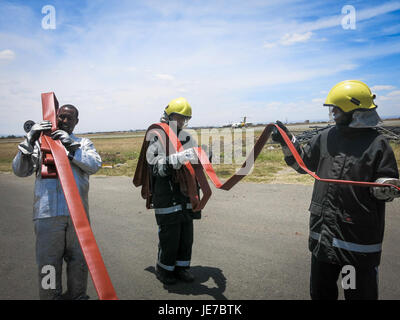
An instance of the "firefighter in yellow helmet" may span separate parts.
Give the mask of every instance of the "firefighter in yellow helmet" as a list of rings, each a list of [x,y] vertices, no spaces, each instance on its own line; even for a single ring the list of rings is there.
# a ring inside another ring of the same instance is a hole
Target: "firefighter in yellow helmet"
[[[163,146],[157,138],[151,141],[147,150],[147,159],[151,172],[150,183],[152,195],[152,204],[155,211],[155,216],[159,229],[158,234],[159,238],[158,253],[156,268],[156,277],[166,285],[174,284],[177,280],[188,282],[194,281],[194,275],[189,271],[191,259],[193,240],[193,219],[201,219],[201,212],[193,212],[190,201],[183,187],[179,184],[176,174],[187,161],[194,161],[195,157],[193,147],[197,146],[196,142],[184,129],[192,115],[191,106],[185,98],[178,98],[171,101],[165,109],[161,121],[169,124],[176,134],[183,146],[184,150],[167,156]]]
[[[360,81],[354,80],[346,80],[348,81],[343,81],[335,85],[330,91],[324,104],[324,106],[330,107],[336,123],[340,125],[347,125],[354,128],[371,127],[377,126],[381,121],[376,111],[377,107],[374,102],[375,96],[366,84]]]
[[[349,270],[354,270],[352,284],[344,290],[345,299],[378,299],[378,267],[380,263],[385,220],[385,202],[392,200],[400,195],[395,188],[379,187],[369,188],[349,185],[333,184],[315,181],[310,207],[310,221],[309,248],[311,255],[310,295],[312,299],[337,299],[338,295],[337,280],[344,266]],[[282,123],[277,122],[289,135],[307,167],[323,178],[384,183],[386,182],[400,186],[399,174],[396,159],[388,142],[375,128],[381,121],[376,111],[375,96],[364,82],[353,80],[347,80],[339,83],[331,89],[323,106],[331,107],[336,125],[322,131],[302,147]],[[300,173],[305,173],[296,163],[291,153],[278,132],[273,135],[274,140],[281,143],[286,163]]]
[[[161,119],[162,122],[177,121],[179,120],[183,126],[187,125],[188,121],[191,119],[192,115],[192,110],[190,105],[186,99],[182,97],[179,98],[171,100],[164,110],[164,114],[162,118]]]

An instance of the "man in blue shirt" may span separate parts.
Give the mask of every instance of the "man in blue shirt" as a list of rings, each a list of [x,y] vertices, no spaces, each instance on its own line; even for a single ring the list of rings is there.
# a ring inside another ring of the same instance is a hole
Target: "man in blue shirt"
[[[36,259],[39,269],[39,299],[89,299],[86,293],[87,287],[88,269],[75,232],[60,182],[58,178],[50,179],[42,179],[41,172],[41,153],[39,139],[41,132],[51,129],[51,121],[43,121],[33,126],[18,147],[19,151],[13,161],[12,165],[15,175],[22,177],[31,176],[35,171],[36,177],[34,195],[33,219],[36,238]],[[89,219],[88,205],[89,175],[96,173],[101,168],[101,159],[92,142],[86,138],[79,138],[74,135],[73,131],[79,120],[78,111],[73,105],[65,105],[59,108],[57,115],[57,130],[52,133],[52,139],[59,139],[65,148],[85,210]],[[62,295],[62,264],[64,259],[67,264],[67,292]],[[55,280],[54,285],[45,277],[51,274],[50,270],[55,270]]]

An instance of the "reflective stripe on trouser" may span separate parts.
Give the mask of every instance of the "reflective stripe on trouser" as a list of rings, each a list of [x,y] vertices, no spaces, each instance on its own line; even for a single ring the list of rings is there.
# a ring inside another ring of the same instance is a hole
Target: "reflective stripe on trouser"
[[[161,267],[169,271],[174,271],[175,266],[186,267],[190,267],[193,239],[193,220],[184,222],[173,224],[168,224],[159,226],[159,247],[157,264]]]
[[[180,211],[182,210],[182,206],[180,204],[169,207],[163,208],[155,208],[155,214],[168,214]],[[187,203],[186,205],[186,209],[192,209],[192,207],[191,203]]]
[[[36,259],[38,267],[39,281],[39,296],[41,300],[60,299],[62,294],[62,269],[63,259],[67,262],[67,292],[63,297],[69,299],[82,299],[86,297],[88,274],[88,268],[85,260],[70,217],[68,216],[58,216],[34,220],[34,226],[36,238]],[[55,287],[53,286],[51,277],[55,270]]]
[[[350,251],[365,253],[369,253],[380,252],[382,248],[382,243],[367,245],[363,245],[350,242],[347,242],[339,239],[333,238],[332,241],[332,246]],[[310,237],[315,240],[320,241],[321,234],[316,232],[310,231]]]

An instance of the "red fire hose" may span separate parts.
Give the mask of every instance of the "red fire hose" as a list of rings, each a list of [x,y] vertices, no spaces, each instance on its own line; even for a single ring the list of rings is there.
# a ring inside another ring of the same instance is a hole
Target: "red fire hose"
[[[321,178],[307,168],[287,134],[277,124],[268,124],[263,131],[246,160],[242,165],[239,171],[237,172],[226,181],[222,183],[216,174],[204,150],[200,147],[194,148],[198,158],[198,163],[186,163],[182,170],[183,172],[182,182],[187,184],[189,197],[192,205],[193,211],[198,211],[203,209],[211,195],[211,190],[204,173],[204,170],[213,183],[218,189],[229,190],[249,173],[254,163],[268,139],[274,127],[279,131],[294,157],[301,168],[315,179],[321,181],[329,183],[354,185],[362,187],[390,187],[395,188],[400,191],[400,187],[390,184],[383,184],[372,182],[368,182],[344,180],[326,179]],[[174,131],[165,123],[157,123],[150,126],[146,133],[145,142],[142,148],[146,146],[146,138],[149,142],[149,134],[156,134],[167,150],[167,155],[172,153],[181,151],[183,148]],[[135,186],[145,185],[139,180],[140,175],[138,171],[139,164],[134,179]],[[197,190],[196,181],[198,182],[203,194],[202,198],[198,197]],[[144,197],[148,194],[142,190],[142,194]],[[141,156],[139,163],[145,161]],[[173,150],[168,147],[171,145]]]
[[[41,147],[43,155],[42,174],[42,178],[58,178],[61,184],[73,224],[96,290],[100,300],[116,300],[117,296],[105,266],[101,255],[92,231],[83,205],[81,199],[65,149],[59,140],[53,140],[48,133],[41,135]],[[54,93],[44,93],[42,96],[43,119],[51,121],[53,125],[52,131],[56,130],[57,123],[56,120],[56,114],[58,107],[58,103]]]

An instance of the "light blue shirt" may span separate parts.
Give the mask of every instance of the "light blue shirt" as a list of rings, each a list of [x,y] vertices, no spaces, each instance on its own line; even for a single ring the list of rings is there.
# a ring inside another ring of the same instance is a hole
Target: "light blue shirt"
[[[41,154],[39,142],[36,142],[34,147],[27,147],[27,141],[25,140],[20,144],[18,153],[13,160],[12,167],[15,174],[20,177],[26,177],[31,175],[36,171],[36,178],[34,192],[33,220],[58,216],[68,216],[69,212],[59,179],[42,179],[40,170],[41,166]],[[79,138],[72,134],[69,136],[75,141],[79,142],[81,146],[75,152],[73,159],[70,163],[81,198],[87,215],[89,215],[88,197],[89,187],[89,175],[96,173],[101,167],[102,161],[93,144],[88,138]]]

